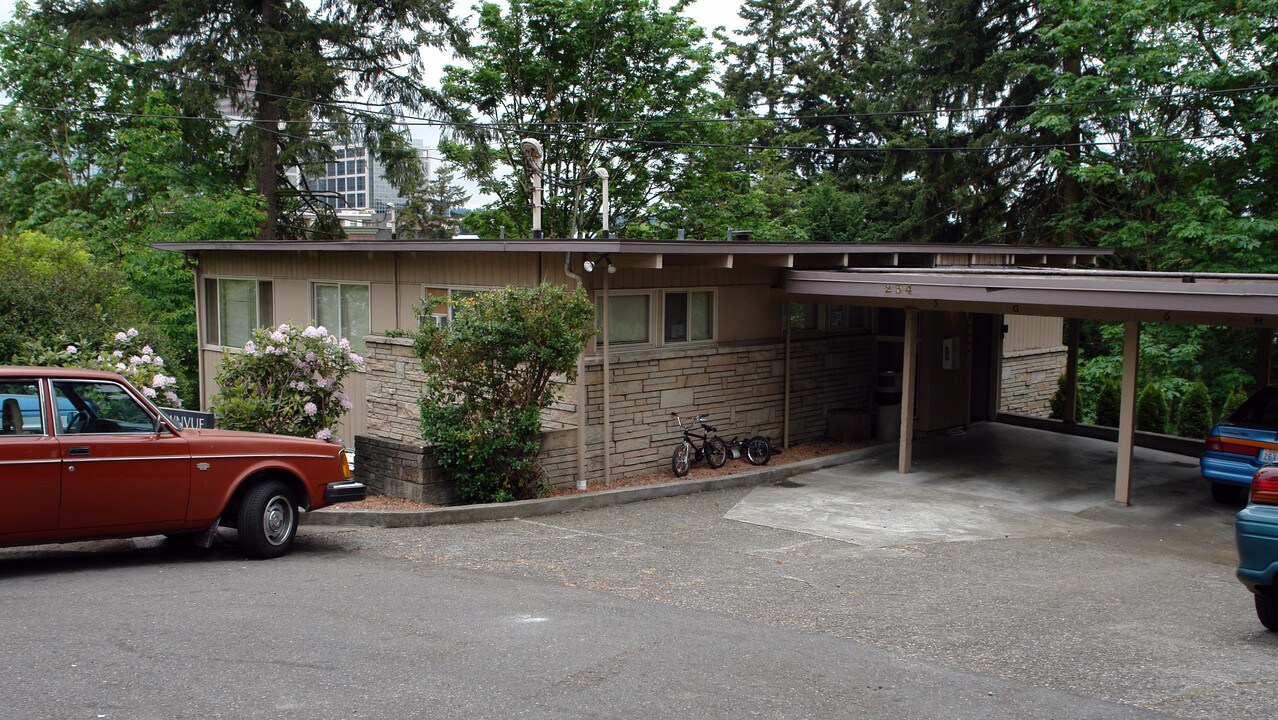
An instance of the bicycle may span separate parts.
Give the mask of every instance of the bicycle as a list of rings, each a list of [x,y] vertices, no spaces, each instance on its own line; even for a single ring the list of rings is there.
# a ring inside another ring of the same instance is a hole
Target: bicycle
[[[685,427],[684,420],[672,411],[671,415],[676,419],[683,436],[682,440],[672,455],[672,469],[676,477],[684,477],[689,473],[691,465],[704,459],[711,468],[720,468],[726,464],[728,452],[726,444],[722,439],[711,434],[718,430],[704,422],[709,418],[703,415],[692,416]],[[693,423],[700,424],[704,434],[695,433]],[[700,446],[695,442],[700,439]]]
[[[759,466],[766,465],[773,454],[772,448],[768,439],[762,436],[754,436],[746,440],[735,437],[725,443],[732,458],[740,458],[743,454],[751,465]]]

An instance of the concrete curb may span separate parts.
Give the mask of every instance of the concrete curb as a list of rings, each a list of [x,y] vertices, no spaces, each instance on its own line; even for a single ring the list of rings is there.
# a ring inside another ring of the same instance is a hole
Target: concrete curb
[[[614,489],[597,492],[503,503],[456,506],[418,510],[351,510],[338,506],[302,514],[302,524],[314,526],[357,526],[397,528],[480,522],[565,513],[580,510],[608,507],[633,502],[717,490],[758,485],[778,481],[800,474],[897,451],[896,444],[881,444],[848,452],[772,467],[763,467],[735,474],[711,478]]]

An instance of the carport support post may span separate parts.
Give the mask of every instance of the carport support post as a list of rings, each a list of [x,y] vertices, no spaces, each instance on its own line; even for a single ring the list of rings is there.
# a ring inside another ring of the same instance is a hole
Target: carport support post
[[[1115,502],[1124,505],[1130,505],[1131,477],[1134,444],[1136,391],[1138,372],[1139,331],[1140,327],[1139,321],[1125,321],[1124,329],[1121,401],[1115,493]]]
[[[1064,395],[1064,423],[1077,423],[1077,377],[1078,355],[1080,340],[1081,322],[1080,318],[1067,318],[1067,352],[1064,387],[1062,388]]]
[[[917,347],[917,338],[919,323],[919,310],[914,308],[905,308],[905,315],[902,382],[902,392],[898,468],[900,474],[910,473],[912,464],[913,425]]]

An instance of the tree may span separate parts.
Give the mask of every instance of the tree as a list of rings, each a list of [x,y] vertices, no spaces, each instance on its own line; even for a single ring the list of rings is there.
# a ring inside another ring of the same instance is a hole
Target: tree
[[[434,179],[422,190],[413,190],[403,211],[397,214],[396,227],[400,238],[423,238],[440,239],[452,237],[456,232],[458,224],[452,213],[455,209],[461,208],[471,197],[463,188],[455,184],[452,168],[442,165]]]
[[[1210,398],[1206,385],[1200,382],[1195,382],[1191,386],[1180,406],[1176,426],[1176,434],[1181,437],[1196,439],[1205,439],[1210,431],[1212,424],[1212,418]]]
[[[11,362],[24,353],[28,342],[49,346],[82,345],[89,339],[97,338],[104,327],[132,324],[141,314],[122,275],[109,265],[99,261],[80,243],[56,238],[36,232],[0,236],[0,363]]]
[[[1138,430],[1157,433],[1165,433],[1167,428],[1169,410],[1165,396],[1157,386],[1151,383],[1145,385],[1138,396],[1136,417]]]
[[[1096,416],[1095,423],[1102,426],[1119,427],[1121,415],[1121,384],[1116,380],[1109,380],[1103,384],[1096,401]]]
[[[359,138],[374,151],[391,181],[402,185],[421,175],[420,163],[393,115],[380,107],[422,110],[432,92],[421,84],[421,47],[465,46],[464,32],[451,20],[449,0],[352,0],[320,3],[317,7],[279,0],[227,4],[213,0],[158,0],[141,4],[128,0],[41,0],[40,17],[67,29],[73,46],[90,47],[101,53],[116,45],[142,55],[143,61],[126,65],[151,76],[175,79],[184,116],[213,116],[217,102],[228,103],[248,120],[235,135],[240,180],[251,183],[262,200],[264,215],[258,234],[261,240],[275,239],[282,209],[298,206],[285,200],[295,190],[301,204],[316,205],[313,191],[305,185],[283,193],[289,183],[284,171],[288,166],[316,169],[316,164],[332,159],[331,142]],[[366,103],[342,102],[352,96],[366,97]],[[286,235],[302,229],[284,227]]]
[[[545,481],[536,461],[540,443],[540,412],[552,403],[561,385],[575,376],[575,361],[595,332],[593,305],[583,290],[571,291],[559,285],[543,284],[537,288],[512,287],[450,300],[454,313],[452,322],[443,327],[424,321],[413,345],[428,379],[421,401],[423,437],[434,445],[435,457],[456,483],[462,499],[469,502],[496,502],[537,496]]]
[[[458,125],[452,140],[440,143],[440,152],[497,201],[473,217],[481,225],[485,216],[500,217],[511,234],[531,234],[531,186],[519,141],[530,137],[541,141],[545,202],[542,230],[547,237],[575,237],[599,227],[600,186],[593,170],[606,166],[610,172],[612,215],[623,230],[648,219],[650,206],[667,188],[666,178],[682,163],[681,146],[704,137],[705,124],[681,122],[706,117],[715,98],[708,86],[712,71],[712,52],[701,29],[674,10],[665,11],[657,0],[566,0],[514,0],[506,6],[488,3],[479,8],[472,66],[446,68],[439,109]]]

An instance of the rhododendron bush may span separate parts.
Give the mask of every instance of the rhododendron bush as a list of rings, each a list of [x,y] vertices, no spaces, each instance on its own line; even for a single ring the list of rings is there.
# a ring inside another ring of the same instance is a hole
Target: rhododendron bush
[[[51,348],[38,344],[29,344],[24,348],[25,356],[19,356],[19,361],[33,365],[72,367],[103,370],[117,373],[123,376],[150,400],[159,406],[180,408],[182,403],[176,391],[177,379],[165,373],[165,361],[141,335],[136,328],[127,328],[100,342],[83,341],[69,342],[64,347]]]
[[[342,415],[351,408],[351,402],[342,390],[342,380],[352,372],[362,368],[363,359],[351,350],[349,342],[331,335],[323,326],[301,328],[283,324],[273,328],[257,328],[241,352],[227,350],[216,379],[220,390],[211,403],[218,427],[316,438],[335,443],[341,443],[334,430]]]

